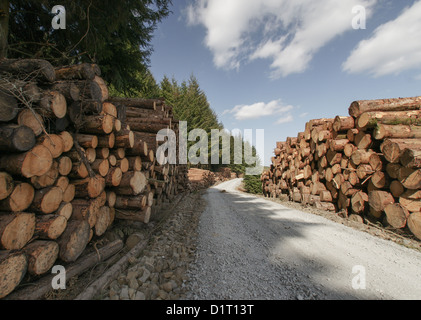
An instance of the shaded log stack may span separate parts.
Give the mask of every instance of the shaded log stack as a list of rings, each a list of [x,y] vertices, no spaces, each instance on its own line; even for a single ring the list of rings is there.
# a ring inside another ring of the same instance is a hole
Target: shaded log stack
[[[0,60],[0,298],[7,296],[16,288],[26,273],[37,276],[47,273],[59,258],[61,264],[73,262],[79,258],[92,240],[103,235],[112,225],[115,219],[127,219],[148,223],[154,213],[187,187],[187,167],[173,164],[160,165],[155,156],[158,145],[156,135],[160,129],[173,129],[178,135],[178,122],[173,119],[172,109],[161,100],[125,99],[110,98],[107,86],[100,76],[100,70],[96,65],[86,64],[56,68],[44,60]]]
[[[267,197],[280,198],[312,205],[318,208],[341,214],[345,217],[362,222],[366,219],[380,221],[386,226],[409,231],[421,240],[421,110],[421,97],[363,101],[354,101],[349,108],[349,116],[337,116],[336,118],[312,120],[306,124],[305,131],[298,134],[296,138],[289,138],[284,143],[278,141],[270,170],[261,176],[263,192]]]

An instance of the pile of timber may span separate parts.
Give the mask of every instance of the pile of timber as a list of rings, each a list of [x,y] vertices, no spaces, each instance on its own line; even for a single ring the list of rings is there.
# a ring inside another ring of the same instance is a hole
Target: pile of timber
[[[214,184],[215,184],[216,180],[215,173],[212,172],[208,170],[199,169],[195,168],[191,168],[188,172],[188,176],[190,187],[193,190],[197,189],[208,188]]]
[[[234,171],[233,173],[230,168],[225,167],[218,169],[218,172],[215,172],[215,178],[216,182],[223,182],[238,178],[237,177],[237,175]]]
[[[421,240],[421,97],[360,101],[353,102],[349,109],[349,116],[324,119],[311,120],[306,124],[304,132],[299,133],[297,137],[289,137],[284,143],[278,141],[270,170],[263,173],[261,179],[264,194],[268,197],[279,198],[286,198],[292,201],[312,205],[320,209],[343,214],[345,217],[363,222],[367,219],[373,219],[393,228],[409,231]]]
[[[177,132],[179,123],[173,119],[172,109],[161,100],[125,99],[110,98],[106,84],[100,76],[100,70],[97,65],[85,64],[55,68],[44,60],[5,60],[0,60],[0,298],[7,296],[16,288],[26,274],[38,276],[48,273],[57,260],[62,264],[76,261],[94,238],[102,236],[112,225],[115,219],[133,220],[148,223],[152,214],[188,186],[187,167],[167,164],[161,166],[154,157],[157,148],[156,133],[161,129],[169,128]]]

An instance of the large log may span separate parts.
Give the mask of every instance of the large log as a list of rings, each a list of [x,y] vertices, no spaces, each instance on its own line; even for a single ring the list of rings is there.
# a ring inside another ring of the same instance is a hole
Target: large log
[[[53,161],[53,163],[49,171],[43,175],[41,176],[35,176],[31,178],[31,183],[34,188],[39,189],[49,187],[54,185],[59,175],[59,164],[57,161]]]
[[[3,126],[0,126],[0,151],[21,152],[25,152],[31,149],[35,146],[36,140],[35,135],[31,128],[26,126],[16,125],[7,125]]]
[[[42,275],[48,272],[53,266],[57,259],[59,252],[59,247],[57,243],[53,241],[34,241],[28,245],[23,249],[28,256],[28,272],[32,275],[37,276]]]
[[[95,78],[96,74],[95,70],[97,69],[94,65],[86,63],[81,63],[83,64],[79,64],[57,68],[55,70],[55,75],[57,80],[92,80]]]
[[[22,76],[26,79],[39,79],[40,81],[53,82],[55,81],[55,74],[54,67],[48,61],[40,59],[4,59],[0,61],[0,72],[10,73],[18,76]]]
[[[421,240],[421,212],[417,212],[411,214],[408,219],[408,226],[411,232],[420,240]]]
[[[399,124],[410,124],[417,123],[419,118],[421,117],[421,110],[414,110],[412,111],[390,112],[367,112],[362,114],[357,120],[357,127],[363,129],[372,128],[376,127],[379,123],[384,124],[390,125]]]
[[[393,197],[389,192],[377,190],[378,191],[373,191],[369,192],[369,203],[370,207],[377,211],[384,211],[386,207],[390,204],[394,204],[396,202],[395,201]]]
[[[36,221],[35,220],[35,215],[30,213],[19,213],[15,214],[0,214],[0,249],[9,250],[19,250],[23,248],[31,239],[34,233]]]
[[[23,279],[27,271],[27,267],[28,261],[26,254],[22,252],[18,252],[0,251],[0,276],[1,274],[0,283],[0,299],[4,298],[12,292],[20,283]]]
[[[374,131],[373,136],[376,140],[382,140],[387,138],[400,139],[421,139],[421,126],[407,125],[391,125],[379,124]]]
[[[62,235],[65,230],[67,226],[67,220],[65,216],[59,215],[55,215],[37,216],[36,219],[35,234],[39,239],[48,240],[56,240]]]
[[[11,194],[14,189],[14,183],[13,179],[8,173],[4,172],[0,172],[0,200],[4,200],[5,199]]]
[[[387,219],[387,222],[393,227],[397,229],[401,229],[405,228],[408,219],[410,214],[408,210],[403,206],[400,204],[396,203],[394,204],[390,204],[386,206],[384,211],[385,211]]]
[[[36,112],[33,110],[28,109],[24,109],[18,113],[17,122],[19,125],[23,125],[28,127],[32,129],[35,135],[35,136],[39,136],[40,134],[44,132],[44,127],[45,127],[43,118]]]
[[[43,135],[38,138],[38,144],[41,145],[45,146],[50,152],[53,158],[54,159],[55,159],[61,156],[64,151],[64,143],[62,139],[59,135],[53,134],[49,134],[47,135]]]
[[[138,195],[142,193],[145,189],[147,185],[147,179],[144,173],[135,171],[133,172],[128,172],[123,174],[119,187],[113,188],[117,195]]]
[[[17,116],[19,109],[18,103],[11,93],[5,92],[0,90],[0,122],[7,122],[13,120]]]
[[[83,220],[73,220],[68,222],[67,228],[60,238],[56,241],[59,245],[59,258],[65,262],[72,262],[76,261],[85,249],[89,241],[90,233],[91,229],[88,222]]]
[[[421,97],[414,97],[412,98],[386,99],[376,100],[366,100],[356,101],[352,103],[349,109],[349,114],[353,117],[357,118],[362,114],[366,112],[383,111],[398,111],[421,110]]]
[[[38,145],[26,153],[12,154],[8,155],[4,155],[0,157],[0,168],[11,174],[16,175],[22,176],[28,178],[35,176],[41,176],[50,170],[53,162],[53,158],[50,151],[45,147],[41,145]]]
[[[97,175],[98,176],[96,176],[92,178],[90,177],[82,180],[74,181],[72,183],[75,187],[75,196],[79,198],[95,198],[99,196],[103,191],[105,187],[105,179]]]
[[[37,213],[44,214],[51,214],[55,212],[59,207],[63,199],[63,191],[58,187],[48,187],[43,189],[37,190],[35,193],[34,199],[30,207],[31,210]]]
[[[49,118],[56,118],[61,119],[65,117],[67,113],[67,105],[66,98],[60,93],[56,91],[45,91],[43,95],[39,104],[39,108],[37,108],[38,113],[42,116]]]

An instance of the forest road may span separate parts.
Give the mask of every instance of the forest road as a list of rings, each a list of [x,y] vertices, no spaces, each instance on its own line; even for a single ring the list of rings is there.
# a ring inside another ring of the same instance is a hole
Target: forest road
[[[280,204],[240,192],[237,189],[241,182],[240,178],[220,184],[208,190],[204,196],[209,204],[200,219],[196,260],[190,268],[187,299],[196,300],[342,300],[366,299],[373,300],[421,300],[421,253],[357,230],[342,225],[319,216],[288,208]]]

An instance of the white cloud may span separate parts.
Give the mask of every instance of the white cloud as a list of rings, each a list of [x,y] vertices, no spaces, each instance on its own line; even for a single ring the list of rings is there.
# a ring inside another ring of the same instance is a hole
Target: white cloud
[[[411,69],[421,69],[421,1],[417,1],[410,7],[405,9],[399,17],[380,26],[375,30],[371,38],[361,41],[351,54],[343,66],[344,71],[351,73],[356,73],[367,72],[373,76],[377,77],[389,74],[398,74],[403,71]]]
[[[275,100],[268,103],[261,102],[250,105],[239,105],[230,110],[226,110],[223,114],[234,114],[235,119],[240,121],[258,119],[264,117],[274,116],[278,116],[283,115],[277,123],[281,123],[292,122],[293,118],[290,112],[295,108],[290,105],[287,106],[283,104],[281,100]]]
[[[354,17],[351,9],[357,5],[363,5],[367,10],[369,16],[372,7],[377,0],[293,0],[196,0],[194,4],[187,7],[187,16],[189,25],[203,25],[207,30],[205,44],[213,53],[215,66],[219,68],[238,69],[243,62],[258,59],[271,59],[272,77],[286,76],[290,74],[303,72],[307,69],[314,55],[331,40],[347,31],[352,29],[352,21]]]

